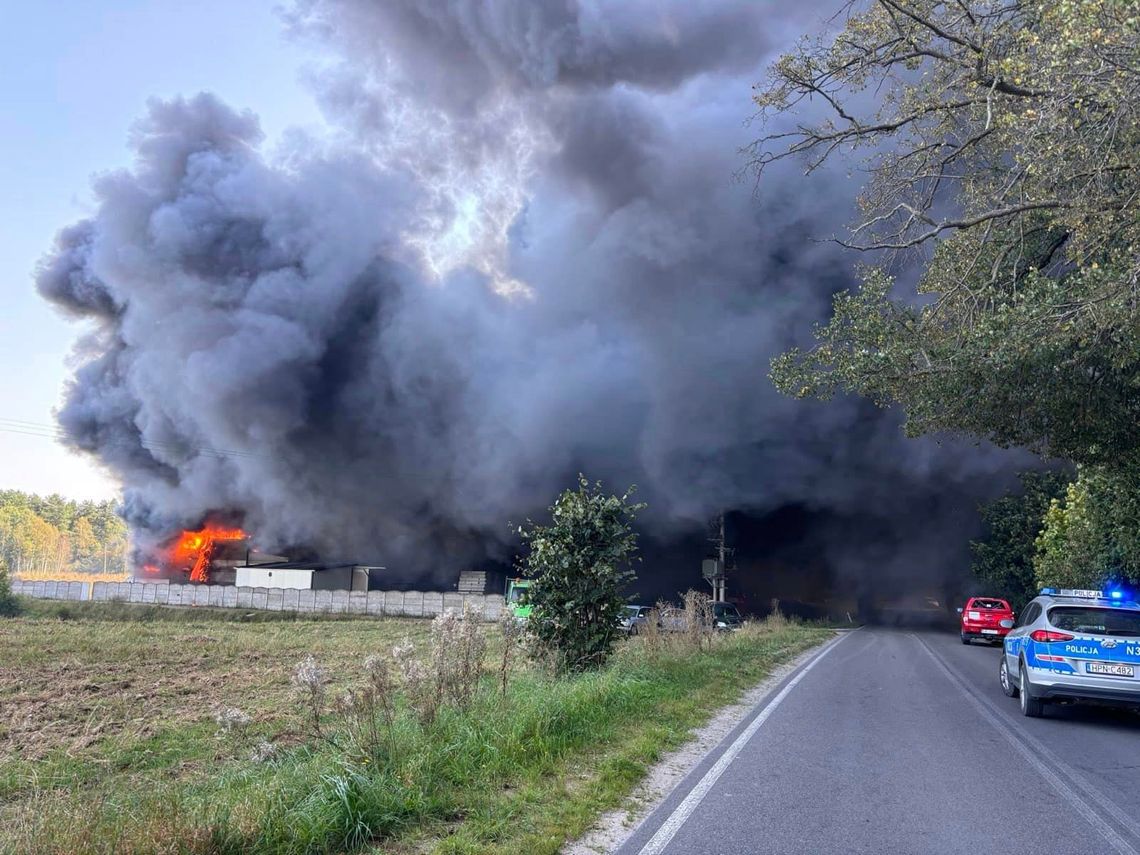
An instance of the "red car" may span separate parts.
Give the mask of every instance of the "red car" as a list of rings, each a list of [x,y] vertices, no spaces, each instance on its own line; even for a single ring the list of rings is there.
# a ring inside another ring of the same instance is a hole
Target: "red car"
[[[971,597],[963,609],[958,610],[961,614],[961,639],[963,644],[968,644],[975,638],[992,642],[1000,642],[1013,629],[1015,616],[1008,602],[1001,599],[985,597]]]

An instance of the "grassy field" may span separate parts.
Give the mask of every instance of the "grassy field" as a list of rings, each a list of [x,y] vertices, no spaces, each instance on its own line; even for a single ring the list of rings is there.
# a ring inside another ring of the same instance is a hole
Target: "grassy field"
[[[752,626],[699,653],[675,646],[653,651],[635,639],[600,673],[559,679],[529,667],[515,671],[504,697],[488,675],[467,710],[447,708],[427,727],[400,704],[383,750],[365,755],[345,747],[344,721],[329,713],[318,738],[305,725],[305,709],[291,689],[289,676],[309,653],[330,672],[330,696],[359,680],[364,659],[408,638],[418,650],[427,645],[429,622],[397,619],[244,619],[240,612],[39,604],[23,617],[0,621],[0,851],[18,853],[312,853],[325,852],[554,853],[587,828],[599,812],[618,805],[660,753],[683,742],[692,728],[780,663],[828,637],[826,630],[778,622]],[[215,713],[232,706],[253,719],[238,735],[220,733]],[[498,657],[497,628],[489,627],[488,671]],[[268,740],[273,756],[251,759],[251,747]]]

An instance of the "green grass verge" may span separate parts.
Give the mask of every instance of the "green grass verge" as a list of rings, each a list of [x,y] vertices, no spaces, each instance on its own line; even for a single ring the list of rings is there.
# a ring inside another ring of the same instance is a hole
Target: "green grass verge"
[[[365,757],[321,741],[296,737],[296,710],[286,693],[263,693],[252,730],[239,746],[216,738],[206,718],[157,729],[137,739],[109,740],[86,754],[24,761],[10,771],[0,809],[0,847],[3,851],[51,853],[272,853],[276,855],[362,851],[376,853],[553,853],[586,830],[600,812],[620,805],[660,754],[685,742],[694,727],[780,664],[831,635],[824,629],[780,622],[758,625],[717,641],[711,650],[649,650],[636,640],[623,648],[604,672],[557,678],[531,670],[516,674],[503,698],[488,679],[467,712],[446,708],[434,724],[424,729],[406,711],[397,716],[392,741],[396,749]],[[356,648],[358,660],[379,646],[362,631],[387,622],[346,621],[318,627],[326,647],[315,651],[343,681],[354,659],[327,655]],[[287,640],[289,626],[227,626],[270,651]],[[258,736],[276,737],[281,750],[269,763],[246,760],[249,741]],[[55,762],[56,773],[35,777],[37,763],[48,769]],[[59,627],[82,629],[76,622],[38,621]]]

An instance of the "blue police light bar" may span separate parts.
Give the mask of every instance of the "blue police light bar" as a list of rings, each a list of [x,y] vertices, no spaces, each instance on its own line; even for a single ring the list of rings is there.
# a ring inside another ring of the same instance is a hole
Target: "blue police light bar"
[[[1109,597],[1114,600],[1119,600],[1123,599],[1123,592],[1119,590],[1114,590],[1109,593]]]
[[[1057,592],[1055,588],[1049,587],[1045,587],[1040,590],[1040,595],[1055,595]]]

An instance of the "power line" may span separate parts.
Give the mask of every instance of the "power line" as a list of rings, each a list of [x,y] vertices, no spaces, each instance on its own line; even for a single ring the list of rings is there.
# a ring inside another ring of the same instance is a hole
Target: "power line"
[[[140,434],[137,440],[138,445],[148,450],[174,452],[189,452],[221,458],[248,459],[268,459],[266,455],[235,449],[222,449],[204,445],[198,446],[145,438]],[[59,440],[66,440],[70,438],[69,434],[59,426],[4,417],[0,417],[0,432],[24,435]],[[125,440],[111,440],[110,444],[124,446],[134,444]]]

